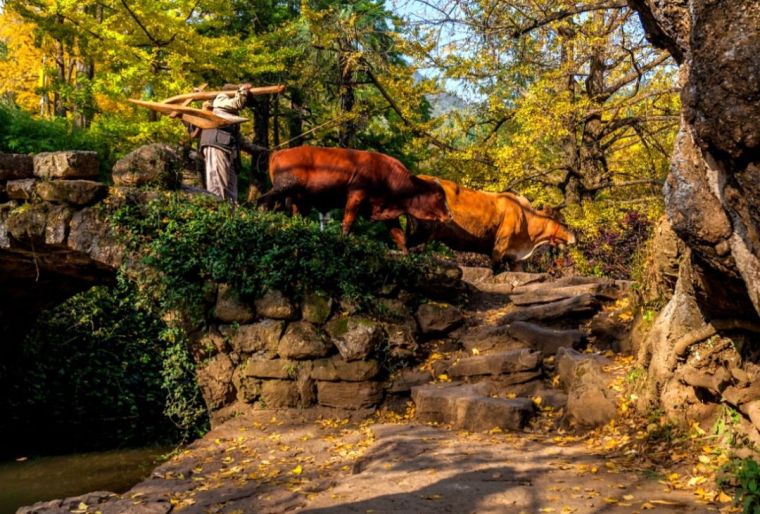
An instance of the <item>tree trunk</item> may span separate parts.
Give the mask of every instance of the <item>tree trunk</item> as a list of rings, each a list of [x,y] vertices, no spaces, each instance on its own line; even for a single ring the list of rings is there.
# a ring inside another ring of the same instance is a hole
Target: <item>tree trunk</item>
[[[291,90],[291,107],[288,119],[289,147],[301,146],[303,143],[303,138],[302,134],[303,130],[303,94],[300,89],[294,89]]]
[[[356,130],[356,124],[350,117],[352,114],[355,102],[355,96],[353,84],[353,67],[345,53],[341,52],[339,56],[340,80],[340,111],[341,115],[346,115],[350,118],[341,124],[339,135],[339,146],[346,148],[351,147],[354,142]]]
[[[593,200],[599,188],[609,184],[609,176],[605,154],[601,143],[603,128],[602,115],[597,113],[587,116],[583,123],[579,155],[580,163],[580,173],[582,177],[582,187],[581,196],[583,200]],[[589,73],[585,83],[585,91],[593,110],[601,111],[605,86],[605,49],[603,45],[598,45],[593,48],[589,66]],[[603,21],[604,12],[598,11],[595,15],[596,21],[601,25]]]
[[[253,143],[258,146],[263,148],[263,150],[254,152],[252,156],[252,179],[260,186],[265,183],[268,171],[268,157],[269,139],[270,99],[268,95],[254,97],[253,103],[254,121],[254,138]]]
[[[657,318],[639,353],[639,363],[648,373],[644,407],[659,405],[674,418],[704,420],[705,405],[724,401],[738,407],[720,388],[709,392],[689,378],[689,352],[680,347],[695,334],[707,333],[704,327],[733,327],[730,331],[718,330],[719,334],[739,342],[736,347],[745,350],[733,360],[731,366],[757,365],[757,356],[752,343],[758,336],[742,328],[760,322],[760,150],[760,82],[738,79],[759,65],[756,48],[760,4],[755,0],[629,0],[629,4],[638,12],[651,43],[670,51],[680,64],[683,112],[665,191],[666,212],[674,231],[687,248],[680,264],[675,292]],[[720,372],[724,374],[729,361],[724,359]],[[729,372],[728,384],[734,383]]]
[[[54,106],[54,114],[58,117],[65,117],[67,111],[64,103],[64,99],[61,90],[66,83],[66,73],[65,52],[64,45],[62,40],[57,40],[56,44],[57,48],[56,65],[57,74],[53,100]]]
[[[573,114],[569,113],[563,121],[568,134],[562,138],[561,145],[563,156],[563,168],[566,173],[564,181],[560,186],[567,205],[580,204],[582,197],[581,173],[579,167],[579,147],[576,139],[577,121]],[[558,33],[562,36],[561,42],[560,59],[561,65],[566,73],[564,83],[561,87],[565,89],[571,103],[576,103],[576,83],[574,75],[575,70],[574,53],[572,38],[575,34],[571,26],[561,26]]]

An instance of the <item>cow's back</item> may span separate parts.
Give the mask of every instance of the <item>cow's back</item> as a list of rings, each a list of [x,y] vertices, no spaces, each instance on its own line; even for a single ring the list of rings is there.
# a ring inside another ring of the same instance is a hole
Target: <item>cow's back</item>
[[[452,221],[440,225],[433,236],[455,249],[466,251],[478,251],[490,253],[503,216],[503,206],[498,194],[474,190],[459,185],[451,181],[430,176],[420,175],[419,177],[428,181],[437,181],[444,189],[452,217]]]
[[[409,173],[398,160],[380,153],[340,148],[328,148],[308,146],[302,146],[274,152],[270,158],[270,178],[275,188],[280,184],[292,185],[294,182],[304,189],[314,192],[335,188],[358,187],[377,191],[403,187],[408,187]]]

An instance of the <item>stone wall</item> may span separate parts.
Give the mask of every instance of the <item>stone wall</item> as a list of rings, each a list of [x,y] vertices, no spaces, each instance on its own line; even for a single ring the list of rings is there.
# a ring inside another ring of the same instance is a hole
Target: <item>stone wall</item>
[[[456,306],[440,301],[428,301],[396,287],[390,287],[378,301],[382,314],[373,317],[354,313],[349,302],[335,300],[317,293],[309,294],[298,304],[277,291],[269,291],[262,297],[250,302],[241,301],[227,285],[217,286],[216,298],[208,325],[192,334],[192,352],[197,363],[199,384],[213,421],[218,422],[246,409],[316,407],[346,414],[365,415],[390,396],[407,394],[412,386],[432,381],[431,373],[391,373],[418,361],[421,354],[420,341],[444,336],[463,322],[462,314]],[[459,281],[459,269],[452,266],[440,280]]]

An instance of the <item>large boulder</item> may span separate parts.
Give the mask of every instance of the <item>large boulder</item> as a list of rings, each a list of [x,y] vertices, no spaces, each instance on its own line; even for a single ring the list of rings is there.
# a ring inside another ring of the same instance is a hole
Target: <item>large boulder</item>
[[[227,323],[246,323],[252,320],[256,314],[250,305],[242,302],[239,296],[229,284],[219,284],[217,295],[217,299],[214,311],[215,317],[220,320]]]
[[[347,361],[353,361],[367,358],[383,340],[384,336],[383,328],[379,323],[369,319],[355,316],[332,319],[325,327],[333,342],[336,346],[341,356]]]
[[[181,177],[182,160],[175,150],[168,145],[160,144],[149,144],[132,151],[114,165],[112,172],[114,184],[118,186],[136,187],[146,185],[153,185],[166,188],[173,188],[177,186]]]
[[[423,334],[438,334],[445,333],[454,329],[463,323],[464,317],[460,309],[447,303],[429,302],[422,305],[417,309],[416,316],[420,329]]]
[[[614,418],[617,412],[615,394],[610,388],[611,377],[604,372],[598,359],[582,354],[570,349],[562,348],[557,355],[557,365],[562,383],[567,391],[567,414],[572,421],[582,426],[593,427],[605,424]]]
[[[290,324],[281,338],[278,345],[278,353],[282,358],[298,360],[319,358],[325,356],[329,353],[331,346],[316,327],[310,323],[301,321]]]
[[[82,206],[89,205],[104,198],[108,193],[108,188],[105,184],[89,180],[51,180],[38,182],[36,186],[36,193],[42,200],[57,203],[64,203]]]
[[[99,173],[99,160],[96,152],[92,151],[63,151],[61,152],[46,152],[35,155],[33,159],[34,171],[34,176],[45,179],[87,179],[97,177]]]
[[[269,290],[262,296],[254,301],[257,313],[262,317],[286,320],[295,319],[297,316],[297,310],[291,301],[281,292],[277,290]]]
[[[760,173],[760,101],[760,75],[754,71],[760,68],[760,54],[756,51],[760,43],[760,4],[755,0],[630,0],[629,4],[638,12],[648,38],[656,46],[667,49],[680,64],[681,91],[683,114],[665,190],[666,211],[675,231],[693,251],[700,265],[712,271],[698,277],[696,294],[701,307],[710,319],[722,316],[716,309],[730,310],[733,318],[760,314]],[[728,305],[704,293],[721,288],[733,291]]]
[[[285,327],[285,321],[267,319],[256,323],[240,325],[235,332],[231,339],[231,345],[234,351],[242,355],[249,354],[258,354],[273,358],[277,355],[279,341]]]
[[[0,153],[0,181],[4,181],[11,180],[31,178],[33,175],[33,158],[29,155]]]

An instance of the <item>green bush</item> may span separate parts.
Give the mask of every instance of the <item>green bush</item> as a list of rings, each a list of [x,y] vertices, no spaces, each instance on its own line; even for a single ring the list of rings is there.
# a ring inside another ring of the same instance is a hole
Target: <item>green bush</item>
[[[111,213],[111,219],[129,247],[143,254],[142,262],[148,267],[140,276],[141,287],[163,310],[180,309],[200,320],[205,316],[203,299],[209,282],[228,283],[244,298],[254,298],[268,289],[278,289],[297,300],[309,291],[321,291],[334,297],[351,299],[367,312],[373,310],[375,294],[385,285],[396,282],[412,290],[430,263],[429,256],[389,256],[387,244],[360,234],[341,236],[339,224],[331,222],[323,233],[314,220],[232,206],[203,196],[163,193],[163,197],[146,204],[126,203]]]
[[[719,486],[736,485],[735,499],[736,505],[741,504],[743,514],[760,514],[760,465],[750,457],[742,460],[737,459],[730,462],[722,471],[726,476],[719,482]]]
[[[178,141],[182,130],[182,125],[166,117],[160,118],[157,122],[139,121],[127,121],[121,116],[98,115],[88,129],[77,129],[67,120],[62,118],[46,119],[39,119],[7,102],[0,102],[0,152],[28,154],[49,151],[76,150],[89,150],[98,152],[101,166],[101,179],[110,181],[110,170],[116,161],[130,151],[146,143],[157,142]]]
[[[129,281],[120,280],[114,287],[98,286],[72,297],[60,305],[41,314],[29,334],[16,345],[16,354],[4,356],[13,362],[5,370],[2,404],[3,417],[0,429],[11,446],[0,449],[0,453],[28,451],[58,451],[116,447],[175,441],[195,435],[207,425],[206,413],[195,383],[194,369],[184,340],[173,336],[156,314],[139,307],[135,289]]]

